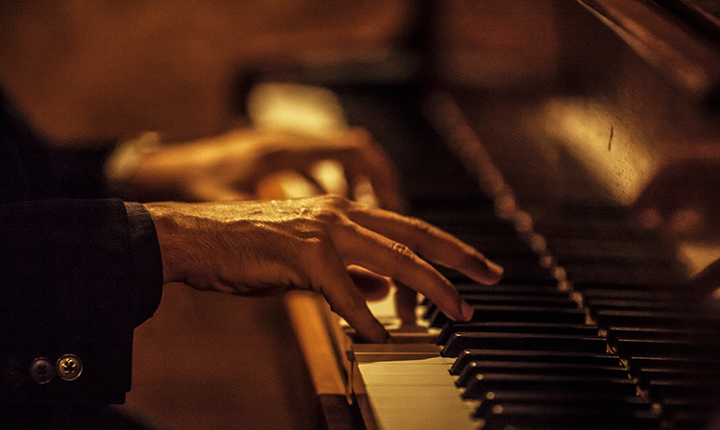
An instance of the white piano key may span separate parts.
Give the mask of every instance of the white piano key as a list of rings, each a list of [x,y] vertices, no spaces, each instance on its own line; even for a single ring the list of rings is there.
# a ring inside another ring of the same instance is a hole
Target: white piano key
[[[476,429],[479,423],[471,418],[473,404],[462,400],[459,390],[455,387],[453,378],[449,373],[450,360],[443,357],[433,357],[411,360],[396,360],[358,363],[359,371],[363,380],[366,393],[373,411],[378,430],[398,430],[410,428],[421,430],[428,430],[441,428],[466,429]]]

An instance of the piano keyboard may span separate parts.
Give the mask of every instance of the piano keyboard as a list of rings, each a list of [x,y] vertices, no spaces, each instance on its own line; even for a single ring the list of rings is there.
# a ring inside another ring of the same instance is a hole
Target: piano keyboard
[[[484,429],[703,429],[720,403],[720,392],[718,364],[720,317],[702,298],[687,291],[677,290],[683,275],[659,242],[636,230],[637,237],[620,236],[596,226],[606,225],[607,216],[587,214],[581,221],[565,218],[566,230],[553,226],[556,235],[547,236],[548,252],[558,255],[568,281],[563,290],[546,283],[547,276],[540,276],[537,283],[524,278],[522,282],[504,281],[498,286],[488,287],[470,283],[458,276],[453,279],[469,302],[475,306],[476,314],[471,323],[451,323],[439,314],[430,311],[430,325],[443,328],[438,337],[442,356],[455,358],[450,370],[462,397],[480,402],[472,415]],[[611,256],[632,250],[632,255],[619,261]],[[591,246],[608,251],[605,255],[594,256],[596,249],[586,253]],[[508,278],[513,279],[514,264],[508,264]],[[613,215],[614,223],[623,224],[624,220]],[[542,219],[536,227],[543,232]]]
[[[393,126],[370,130],[382,139],[393,139],[393,133],[408,133],[401,139],[410,143],[405,149],[394,146],[389,149],[410,184],[409,212],[462,238],[507,270],[499,285],[483,286],[455,272],[440,268],[476,311],[471,322],[452,323],[429,302],[421,302],[420,319],[431,337],[406,336],[397,331],[392,345],[347,345],[349,387],[363,414],[365,429],[405,429],[562,430],[641,429],[674,430],[707,428],[720,405],[720,312],[700,293],[680,288],[687,275],[672,250],[659,238],[635,225],[622,209],[611,207],[573,207],[551,216],[531,218],[519,209],[501,176],[496,172],[450,99],[442,96],[430,98],[431,116],[439,136],[406,119],[407,112],[372,110]],[[487,161],[477,177],[467,176],[467,168],[435,146],[446,140],[457,154]],[[421,174],[440,165],[451,170],[432,180]],[[403,151],[415,151],[414,158],[403,158]]]

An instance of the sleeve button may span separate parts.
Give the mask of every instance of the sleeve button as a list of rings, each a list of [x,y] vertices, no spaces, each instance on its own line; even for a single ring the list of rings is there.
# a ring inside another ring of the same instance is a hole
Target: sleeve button
[[[30,375],[33,380],[37,383],[41,385],[45,384],[51,381],[55,375],[55,371],[51,362],[47,358],[43,357],[40,357],[33,360],[30,369]]]
[[[62,379],[66,381],[73,381],[77,379],[81,374],[83,369],[83,365],[81,360],[77,356],[73,354],[66,354],[59,358],[57,362],[56,368],[58,376]]]

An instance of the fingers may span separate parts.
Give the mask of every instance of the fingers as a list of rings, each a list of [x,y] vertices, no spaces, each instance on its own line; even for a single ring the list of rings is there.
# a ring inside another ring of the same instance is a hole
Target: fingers
[[[440,310],[453,320],[468,320],[472,315],[472,308],[462,300],[452,284],[428,263],[420,258],[408,247],[355,224],[351,224],[343,228],[335,231],[332,238],[345,265],[354,264],[368,269],[374,272],[391,278],[402,284],[406,285],[426,296],[436,304]]]
[[[418,219],[404,217],[392,212],[362,208],[362,209],[347,212],[351,220],[368,229],[408,246],[415,252],[432,261],[455,269],[477,281],[486,284],[495,284],[502,278],[503,270],[500,266],[484,257],[480,252],[446,232],[423,221]]]
[[[358,185],[362,183],[363,178],[369,178],[372,185],[372,190],[381,207],[395,211],[400,211],[404,205],[399,190],[397,175],[394,168],[390,163],[382,150],[372,139],[367,131],[360,129],[354,129],[347,133],[347,139],[353,143],[354,153],[349,154],[352,158],[345,161],[348,180],[353,184],[353,191],[358,190]],[[353,200],[360,201],[357,195],[352,195]],[[363,191],[361,186],[359,190]]]
[[[389,337],[388,333],[379,321],[373,316],[366,303],[364,298],[341,263],[337,258],[327,256],[320,261],[324,263],[324,267],[319,267],[316,272],[322,277],[313,282],[314,288],[323,295],[333,311],[346,320],[357,332],[366,341],[374,343],[386,343]],[[317,261],[314,262],[317,268]]]
[[[390,292],[392,282],[387,278],[376,274],[368,270],[358,266],[351,265],[347,269],[349,274],[355,285],[360,291],[364,298],[369,301],[375,301],[384,299]]]
[[[399,282],[395,282],[397,289],[395,296],[395,304],[398,316],[402,325],[415,325],[416,319],[415,310],[417,306],[417,293],[409,287]]]
[[[333,137],[325,139],[303,136],[284,136],[276,139],[295,139],[296,145],[290,146],[278,144],[275,150],[269,149],[263,162],[266,168],[272,169],[293,167],[303,172],[304,175],[313,176],[313,170],[316,163],[326,160],[336,160],[342,167],[343,175],[347,182],[346,186],[349,193],[336,191],[327,187],[329,191],[342,195],[349,194],[349,198],[356,199],[355,190],[358,184],[362,182],[364,178],[368,178],[372,185],[373,192],[381,206],[388,209],[397,211],[402,208],[402,199],[399,192],[399,182],[394,168],[381,148],[372,139],[368,132],[359,128],[355,128]]]
[[[311,166],[308,175],[326,194],[334,194],[349,198],[348,185],[345,175],[345,170],[343,165],[337,161],[326,159],[317,162]]]

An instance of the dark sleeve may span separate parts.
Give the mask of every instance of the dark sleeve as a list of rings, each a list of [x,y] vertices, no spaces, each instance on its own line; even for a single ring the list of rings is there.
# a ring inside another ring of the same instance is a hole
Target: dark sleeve
[[[142,205],[109,200],[51,200],[1,204],[0,209],[0,288],[4,295],[0,303],[0,338],[0,366],[3,372],[0,388],[0,402],[122,402],[130,387],[133,329],[153,314],[160,301],[162,282],[162,270],[159,246],[152,221]]]
[[[108,188],[103,170],[104,163],[113,149],[115,141],[77,141],[70,144],[60,146],[51,144],[42,134],[38,133],[0,89],[0,202],[63,197],[68,198],[103,198],[108,196]]]

